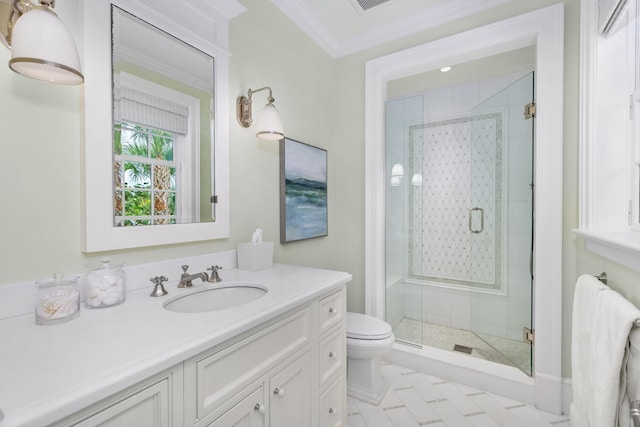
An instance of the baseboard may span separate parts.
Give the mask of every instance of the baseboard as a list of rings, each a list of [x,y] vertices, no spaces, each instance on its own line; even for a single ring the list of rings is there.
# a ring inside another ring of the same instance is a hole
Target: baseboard
[[[425,347],[421,349],[395,344],[386,358],[389,362],[441,378],[529,404],[551,413],[568,415],[572,397],[572,386],[570,378],[558,378],[542,375],[538,375],[535,379],[527,376],[518,369],[430,347]],[[538,395],[538,405],[536,405],[536,385],[541,389],[537,392],[544,394],[548,390],[556,390],[548,393],[548,401]],[[560,398],[558,403],[557,392],[560,386]],[[535,383],[540,380],[540,384]]]
[[[568,415],[570,414],[570,406],[573,400],[572,393],[572,383],[571,378],[562,378],[562,413]]]
[[[518,369],[463,355],[430,347],[425,347],[421,349],[413,348],[408,346],[395,344],[387,357],[388,361],[395,364],[422,372],[444,379],[533,405],[535,404],[535,381],[523,373]]]

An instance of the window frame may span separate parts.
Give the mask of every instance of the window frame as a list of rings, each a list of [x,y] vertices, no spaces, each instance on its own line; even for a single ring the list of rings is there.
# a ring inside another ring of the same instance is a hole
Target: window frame
[[[579,225],[573,231],[585,241],[585,249],[640,272],[640,221],[635,221],[640,215],[640,172],[636,163],[640,158],[640,117],[633,98],[638,89],[639,39],[637,23],[640,0],[633,0],[623,18],[627,24],[620,25],[607,36],[601,35],[598,29],[598,2],[594,0],[581,3],[580,125],[579,186]],[[611,54],[617,49],[626,51],[622,53]],[[635,52],[629,52],[629,46],[634,46]]]
[[[117,85],[122,88],[130,88],[187,108],[188,112],[188,129],[186,134],[182,135],[174,133],[174,160],[178,165],[176,180],[177,188],[176,208],[177,212],[176,220],[177,224],[200,222],[200,181],[194,178],[200,175],[200,103],[198,99],[125,72],[119,72],[117,78]],[[145,123],[136,123],[140,126],[151,128]],[[215,207],[212,212],[215,219]]]

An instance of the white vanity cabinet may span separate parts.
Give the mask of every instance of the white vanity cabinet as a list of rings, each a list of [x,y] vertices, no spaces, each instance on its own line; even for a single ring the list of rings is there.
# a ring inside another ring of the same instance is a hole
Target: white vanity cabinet
[[[182,411],[182,388],[183,384],[182,371],[182,364],[171,369],[146,380],[63,420],[52,425],[57,426],[91,427],[95,426],[108,427],[134,426],[139,427],[167,427],[181,425]]]
[[[59,422],[55,426],[173,427],[184,426],[204,427],[257,426],[274,427],[329,427],[346,426],[346,374],[345,289],[341,288],[305,303],[200,354],[187,359],[173,368],[146,380]]]
[[[318,402],[317,417],[319,427],[333,427],[346,426],[346,294],[343,288],[319,300],[317,305],[318,315],[318,371],[316,380],[318,384],[316,398]]]
[[[255,411],[264,416],[265,425],[282,426],[310,425],[311,416],[310,407],[311,395],[310,391],[311,365],[309,353],[311,346],[311,305],[306,305],[301,309],[267,323],[259,329],[184,362],[185,380],[185,426],[225,425],[217,421],[220,417],[229,418],[228,411],[239,412],[239,416],[244,417],[243,410],[236,408],[236,402],[244,407],[246,395],[255,395],[256,390],[263,389],[262,397],[254,402]],[[289,420],[289,412],[297,422],[265,422],[275,419]],[[258,418],[252,415],[251,419]]]
[[[213,422],[197,423],[212,427],[247,426],[308,426],[312,424],[311,417],[310,362],[309,352],[305,354],[275,373],[249,388],[238,396],[229,400],[221,414],[216,416]]]

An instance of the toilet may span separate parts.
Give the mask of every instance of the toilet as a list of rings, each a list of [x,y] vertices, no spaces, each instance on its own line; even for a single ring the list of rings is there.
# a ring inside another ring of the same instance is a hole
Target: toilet
[[[381,359],[391,348],[395,339],[390,325],[379,319],[364,314],[347,312],[347,394],[362,401],[376,405],[380,402],[386,393],[388,386],[381,372]]]

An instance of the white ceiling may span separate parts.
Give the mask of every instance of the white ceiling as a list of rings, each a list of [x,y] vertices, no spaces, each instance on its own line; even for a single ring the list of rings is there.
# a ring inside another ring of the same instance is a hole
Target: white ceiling
[[[356,0],[271,0],[287,17],[333,57],[338,57],[354,53],[399,38],[481,12],[516,0],[390,0],[363,12]]]

